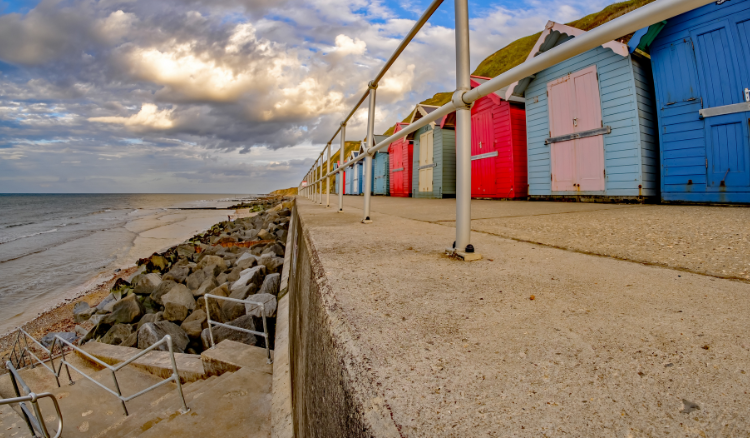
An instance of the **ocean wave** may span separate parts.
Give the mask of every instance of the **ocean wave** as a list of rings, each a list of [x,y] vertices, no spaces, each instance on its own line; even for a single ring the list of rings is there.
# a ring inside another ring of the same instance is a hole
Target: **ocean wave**
[[[26,223],[21,223],[8,225],[2,228],[13,228],[22,226],[35,224],[35,222],[24,222]]]
[[[58,229],[56,228],[51,230],[34,233],[33,233],[26,235],[20,236],[6,240],[4,240],[0,241],[0,245],[8,243],[22,239],[32,237],[39,235],[51,233],[58,231]]]

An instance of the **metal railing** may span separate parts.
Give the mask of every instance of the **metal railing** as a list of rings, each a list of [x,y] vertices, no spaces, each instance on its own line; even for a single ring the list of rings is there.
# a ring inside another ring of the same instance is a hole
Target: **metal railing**
[[[77,368],[65,359],[64,349],[62,349],[60,368],[65,365],[70,385],[74,384],[69,372],[68,367],[72,368],[87,379],[116,397],[120,400],[126,416],[129,415],[126,404],[126,402],[136,398],[169,382],[174,381],[182,406],[179,411],[182,415],[190,411],[185,401],[175,359],[172,339],[170,335],[165,335],[161,340],[138,353],[129,359],[121,363],[114,366],[108,364],[98,359],[71,343],[57,336],[56,339],[61,342],[61,346],[66,345],[95,363],[111,371],[116,390],[113,391],[86,374],[81,370]],[[130,396],[123,396],[117,379],[116,372],[153,350],[165,344],[168,346],[169,353],[173,372],[170,377]]]
[[[366,181],[370,181],[372,155],[390,144],[455,111],[456,115],[456,237],[455,251],[473,251],[470,241],[471,231],[471,124],[470,109],[472,104],[481,98],[557,64],[601,45],[649,26],[711,3],[716,0],[659,0],[639,8],[587,32],[559,46],[538,55],[471,90],[469,76],[469,37],[468,0],[455,0],[456,70],[457,88],[450,102],[373,146],[372,125],[375,114],[374,96],[377,81],[370,82],[368,91],[371,100],[368,117],[367,147],[365,153],[344,163],[344,138],[346,122],[365,100],[366,92],[336,133],[341,133],[341,166],[331,172],[329,153],[328,173],[323,175],[322,153],[303,180],[306,184],[300,186],[302,195],[317,202],[319,192],[322,200],[322,181],[365,159]],[[442,2],[435,0],[420,18],[378,76],[382,76]],[[369,222],[370,192],[366,191],[364,199],[364,222]],[[339,191],[339,211],[343,210],[343,177]]]
[[[52,400],[55,409],[57,413],[57,431],[53,438],[59,438],[63,430],[63,417],[56,397],[50,393],[45,393],[37,394],[31,391],[21,377],[11,361],[7,361],[6,366],[9,371],[16,398],[0,399],[0,405],[18,404],[21,410],[23,417],[33,436],[38,437],[51,438],[44,418],[39,407],[38,401],[43,398],[48,398]],[[27,402],[31,403],[32,407],[30,410]],[[22,389],[25,394],[21,394]]]
[[[47,348],[24,330],[20,328],[17,331],[17,335],[12,347],[9,359],[13,366],[18,370],[28,367],[34,368],[37,364],[43,366],[55,376],[57,386],[60,387],[59,375],[62,367],[55,369],[54,359],[62,356],[59,353],[56,357],[53,353],[55,344],[57,339],[53,339],[53,343],[49,349]],[[46,359],[38,357],[29,346],[27,339],[31,339],[34,345],[42,350],[47,355]],[[45,363],[47,361],[51,362],[49,366]]]
[[[270,351],[269,340],[265,310],[265,304],[246,299],[244,300],[221,296],[206,294],[204,296],[206,304],[206,310],[209,333],[211,344],[211,348],[215,348],[215,343],[212,328],[213,325],[250,334],[264,337],[267,356],[267,363],[269,364],[273,363]],[[214,298],[218,300],[230,301],[231,302],[256,305],[260,306],[263,323],[264,332],[260,332],[239,327],[230,325],[216,321],[212,321],[210,315],[209,298]]]

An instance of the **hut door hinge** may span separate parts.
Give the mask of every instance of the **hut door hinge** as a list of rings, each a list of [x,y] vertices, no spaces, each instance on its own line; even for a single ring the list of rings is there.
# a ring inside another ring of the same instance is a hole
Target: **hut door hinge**
[[[705,168],[708,169],[708,162],[706,157],[705,162]]]
[[[551,174],[551,181],[553,181],[553,174]]]
[[[606,169],[605,170],[604,168],[603,173],[606,178]]]

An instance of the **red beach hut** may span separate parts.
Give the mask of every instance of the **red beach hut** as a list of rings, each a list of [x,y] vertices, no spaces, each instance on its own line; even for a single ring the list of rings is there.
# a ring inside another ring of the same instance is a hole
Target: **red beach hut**
[[[399,197],[411,197],[412,181],[413,149],[413,143],[412,136],[408,136],[391,143],[388,150],[389,154],[390,184],[390,196]],[[395,134],[409,124],[398,122],[394,130]]]
[[[472,108],[472,197],[481,198],[526,198],[528,193],[527,170],[527,153],[525,99],[512,97],[510,102],[505,99],[506,88],[479,99]],[[491,79],[485,77],[471,76],[472,89]]]

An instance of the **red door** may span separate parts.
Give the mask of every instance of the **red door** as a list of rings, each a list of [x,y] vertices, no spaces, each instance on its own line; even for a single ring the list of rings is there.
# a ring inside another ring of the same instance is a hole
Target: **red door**
[[[495,176],[495,163],[497,159],[496,151],[494,143],[492,110],[488,109],[472,116],[472,192],[473,196],[488,197],[495,195],[496,191]]]

